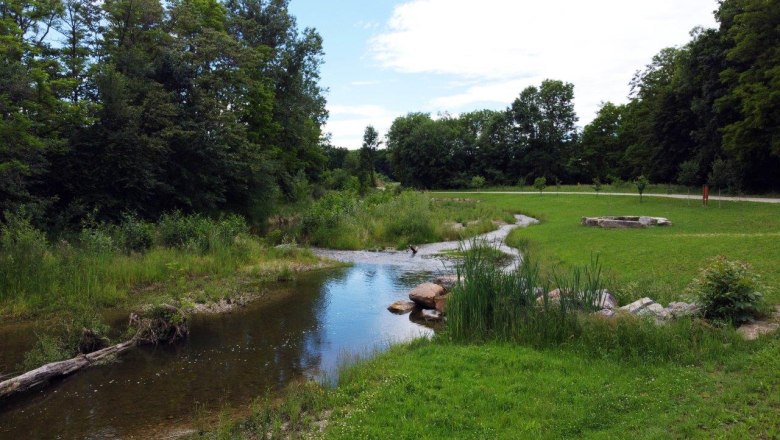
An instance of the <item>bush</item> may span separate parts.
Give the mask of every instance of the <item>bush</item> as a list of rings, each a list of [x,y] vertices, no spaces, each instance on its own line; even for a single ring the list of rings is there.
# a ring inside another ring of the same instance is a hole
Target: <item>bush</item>
[[[473,176],[471,179],[469,186],[476,189],[478,188],[482,188],[485,184],[485,178],[481,176]]]
[[[96,227],[82,229],[79,235],[79,242],[86,251],[96,254],[109,254],[116,251],[116,246],[109,227],[104,225],[101,225]]]
[[[546,177],[539,177],[534,180],[533,186],[541,193],[544,189],[545,189],[547,185],[547,181]]]
[[[151,248],[154,242],[154,236],[155,230],[154,225],[139,219],[134,215],[125,215],[122,222],[119,226],[121,244],[126,252],[144,252]]]
[[[8,214],[6,223],[0,227],[0,299],[15,298],[23,297],[33,292],[45,291],[50,287],[52,275],[50,264],[51,260],[48,250],[48,244],[45,234],[32,226],[27,218]]]
[[[699,275],[691,284],[688,289],[702,308],[704,317],[711,320],[728,322],[735,325],[751,321],[761,313],[763,306],[763,298],[759,290],[759,279],[751,270],[747,263],[729,260],[722,256],[713,259],[701,271]]]
[[[243,218],[236,215],[229,215],[218,220],[214,220],[198,215],[183,216],[178,210],[170,214],[163,215],[160,219],[158,228],[161,244],[168,247],[181,248],[203,253],[226,247],[232,244],[237,237],[248,233],[248,228]]]

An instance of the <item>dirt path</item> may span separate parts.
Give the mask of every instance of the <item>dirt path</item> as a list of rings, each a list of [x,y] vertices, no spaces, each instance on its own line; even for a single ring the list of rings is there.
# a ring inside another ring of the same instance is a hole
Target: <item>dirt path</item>
[[[763,203],[780,204],[780,198],[769,198],[745,196],[744,197],[720,196],[709,195],[709,201],[716,201],[752,202]],[[473,191],[466,190],[462,191],[431,191],[432,194],[451,194],[455,193],[484,194],[499,194],[522,195],[539,195],[539,192],[529,191]],[[547,192],[542,194],[552,195],[556,194],[569,195],[595,195],[620,196],[627,196],[638,197],[637,193],[597,192],[584,192],[562,191],[560,192]],[[645,197],[657,197],[679,199],[701,200],[701,195],[671,194],[649,193],[642,196]]]

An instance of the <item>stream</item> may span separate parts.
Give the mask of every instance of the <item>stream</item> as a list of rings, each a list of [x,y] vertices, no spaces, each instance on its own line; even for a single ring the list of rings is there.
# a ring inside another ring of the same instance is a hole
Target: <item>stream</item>
[[[12,397],[0,403],[0,439],[66,439],[161,438],[191,428],[196,412],[215,413],[226,407],[242,408],[269,390],[280,390],[293,381],[301,379],[332,380],[341,364],[398,342],[432,335],[433,329],[414,321],[414,315],[393,315],[385,309],[392,302],[406,298],[410,289],[438,274],[452,272],[452,263],[436,255],[444,250],[458,248],[458,241],[420,245],[417,254],[400,251],[378,252],[315,250],[318,255],[355,264],[346,268],[318,271],[301,275],[295,281],[272,287],[267,300],[260,300],[230,314],[193,316],[191,335],[186,341],[170,346],[142,346],[121,356],[117,362],[84,370],[35,392]],[[9,371],[20,362],[32,343],[30,324],[18,324],[13,326],[0,326],[0,371]],[[517,216],[518,224],[506,225],[479,238],[493,242],[507,253],[519,256],[516,250],[503,246],[503,240],[513,228],[536,222],[528,217]]]

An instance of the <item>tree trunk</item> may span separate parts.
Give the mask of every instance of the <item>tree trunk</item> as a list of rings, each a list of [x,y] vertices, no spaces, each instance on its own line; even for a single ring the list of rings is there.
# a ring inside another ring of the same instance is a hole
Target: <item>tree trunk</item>
[[[53,379],[69,375],[81,369],[92,365],[113,356],[118,355],[134,347],[137,342],[136,338],[132,338],[131,340],[90,353],[85,355],[81,354],[71,359],[47,364],[16,377],[0,382],[0,399],[4,398],[12,394],[29,390],[45,383]]]

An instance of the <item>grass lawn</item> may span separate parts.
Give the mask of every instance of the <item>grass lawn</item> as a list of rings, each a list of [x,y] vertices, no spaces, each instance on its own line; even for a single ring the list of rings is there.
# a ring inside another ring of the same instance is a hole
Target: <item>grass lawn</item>
[[[337,392],[336,402],[342,405],[331,416],[325,438],[388,438],[410,439],[419,438],[604,438],[778,438],[780,434],[780,338],[759,342],[751,353],[732,357],[723,363],[695,367],[670,364],[638,364],[582,357],[565,350],[535,350],[510,344],[456,345],[440,342],[419,341],[398,347],[346,371]]]
[[[736,347],[724,347],[724,355],[717,360],[690,365],[659,361],[644,362],[583,355],[564,349],[537,350],[509,343],[453,344],[443,338],[415,340],[342,370],[338,387],[329,390],[315,384],[292,384],[281,400],[259,399],[239,421],[221,420],[215,425],[201,424],[191,439],[321,438],[330,439],[553,439],[565,438],[614,439],[630,438],[639,439],[695,438],[708,439],[777,439],[780,435],[780,337],[776,336]],[[327,423],[321,432],[323,417]]]
[[[598,256],[607,274],[609,288],[618,291],[621,302],[646,296],[665,302],[683,297],[685,288],[709,258],[720,255],[749,262],[766,285],[765,296],[772,303],[780,303],[780,243],[780,205],[740,202],[712,202],[707,209],[692,201],[646,197],[640,205],[639,198],[586,195],[517,195],[450,193],[450,197],[471,197],[502,209],[508,209],[540,219],[542,224],[511,232],[507,243],[522,249],[541,262],[545,269],[587,264],[592,256]],[[642,215],[667,217],[675,224],[670,228],[627,229],[603,229],[580,226],[581,216]]]

